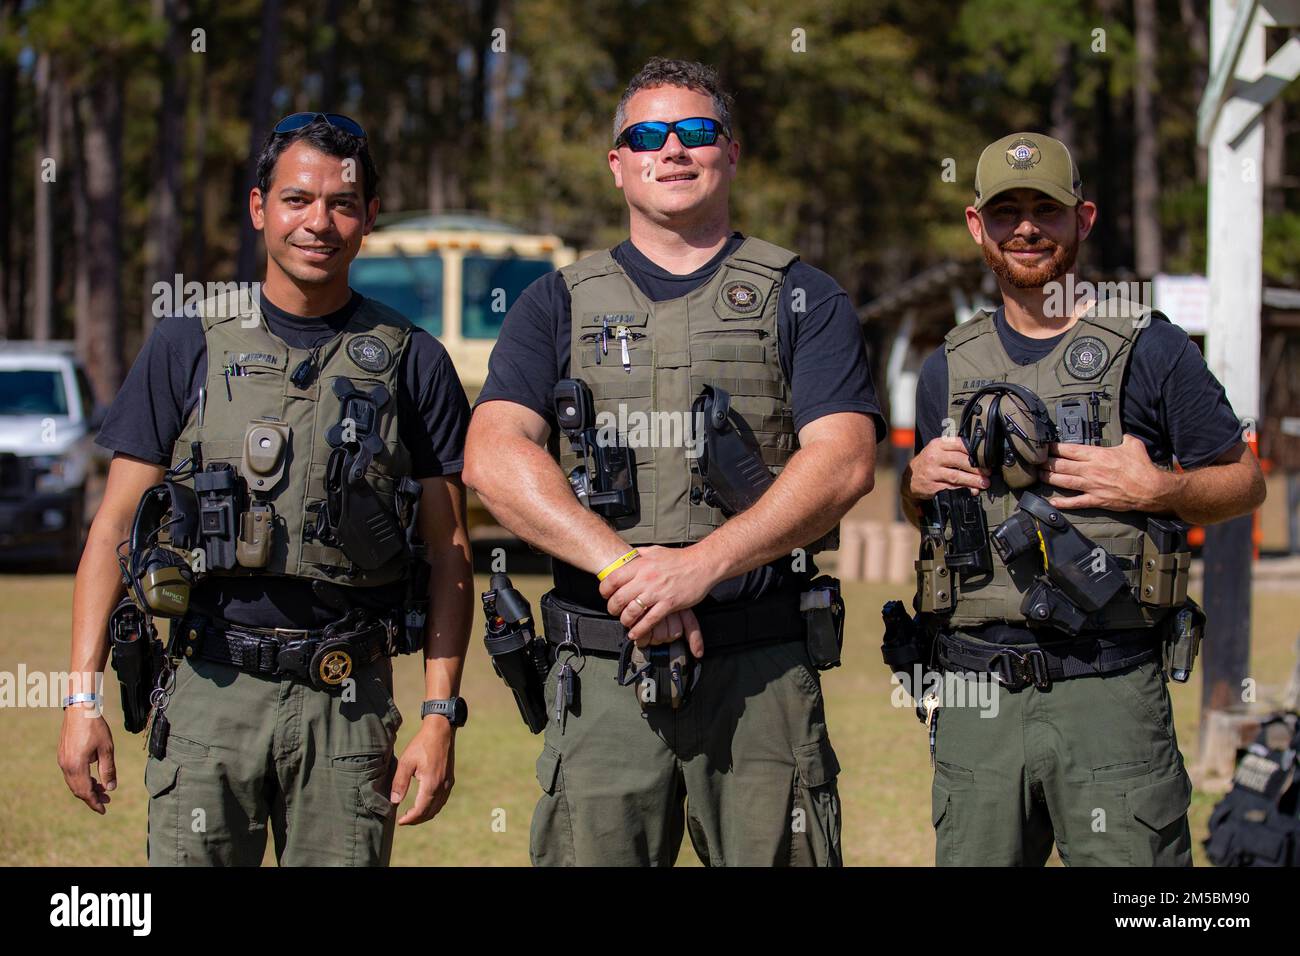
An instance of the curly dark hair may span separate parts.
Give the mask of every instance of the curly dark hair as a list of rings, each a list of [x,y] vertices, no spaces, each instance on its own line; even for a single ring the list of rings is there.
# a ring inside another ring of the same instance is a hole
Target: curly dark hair
[[[263,144],[257,160],[257,186],[264,198],[268,194],[275,166],[280,155],[292,144],[301,141],[328,155],[343,159],[355,159],[362,172],[364,201],[368,205],[371,199],[378,195],[379,176],[365,140],[349,133],[319,118],[308,125],[287,133],[270,132]]]
[[[643,89],[665,86],[685,87],[710,96],[718,119],[726,130],[733,130],[732,115],[733,97],[723,88],[715,68],[698,62],[660,57],[651,57],[630,81],[618,104],[614,117],[612,138],[617,139],[626,124],[626,105],[635,93]]]

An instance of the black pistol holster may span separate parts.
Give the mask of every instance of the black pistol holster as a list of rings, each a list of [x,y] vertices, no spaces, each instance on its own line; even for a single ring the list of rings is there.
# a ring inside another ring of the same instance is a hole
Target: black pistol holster
[[[963,490],[944,489],[936,493],[933,506],[937,519],[936,524],[943,538],[944,563],[951,573],[973,573],[987,572],[991,566],[989,539],[985,514],[977,497]]]
[[[912,680],[918,667],[924,668],[930,665],[933,653],[935,637],[933,629],[922,622],[922,615],[909,615],[903,603],[897,600],[891,600],[883,605],[882,612],[884,631],[882,646],[882,659],[891,672],[898,675],[909,695],[915,698],[916,694],[912,692]]]
[[[694,436],[698,455],[690,459],[690,466],[698,481],[692,490],[692,501],[719,508],[725,517],[731,517],[753,505],[774,481],[773,475],[764,463],[753,435],[740,417],[731,415],[731,400],[728,391],[706,384],[692,406],[692,421],[703,423],[703,434]]]
[[[341,400],[340,420],[328,429],[325,439],[332,449],[325,467],[325,500],[316,508],[316,523],[311,529],[311,538],[340,549],[353,564],[364,570],[374,570],[409,552],[405,533],[399,522],[399,517],[382,502],[367,477],[367,471],[376,457],[384,452],[385,446],[376,428],[380,411],[392,399],[386,387],[379,385],[365,393],[346,377],[340,377],[334,380],[333,390]],[[398,496],[418,501],[420,485],[408,477],[399,481]]]
[[[581,379],[571,378],[557,381],[552,394],[553,408],[558,425],[582,463],[572,469],[568,476],[571,487],[583,506],[609,521],[615,529],[627,529],[635,526],[641,518],[635,449],[622,445],[623,436],[615,435],[613,441],[607,440],[596,427],[595,402],[589,386]]]
[[[149,616],[142,612],[130,596],[122,599],[110,615],[108,629],[110,642],[112,666],[119,680],[124,726],[128,733],[139,733],[147,725],[151,707],[151,696],[163,668],[165,651]]]
[[[486,624],[484,642],[495,672],[505,683],[512,693],[521,717],[532,734],[540,733],[546,728],[549,719],[545,703],[544,682],[553,659],[547,642],[535,633],[532,612],[527,600],[513,587],[509,577],[501,572],[492,576],[490,590],[481,595]]]

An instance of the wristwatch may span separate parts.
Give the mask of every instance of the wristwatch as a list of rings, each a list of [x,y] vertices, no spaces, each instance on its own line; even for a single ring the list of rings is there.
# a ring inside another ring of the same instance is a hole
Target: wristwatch
[[[445,716],[453,727],[460,727],[466,724],[468,716],[468,705],[463,697],[454,697],[449,699],[433,700],[427,700],[423,702],[421,710],[421,718],[434,714]]]

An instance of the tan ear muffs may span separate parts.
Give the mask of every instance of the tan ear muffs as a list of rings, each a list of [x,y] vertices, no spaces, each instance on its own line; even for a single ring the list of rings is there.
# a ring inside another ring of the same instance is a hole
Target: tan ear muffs
[[[971,466],[991,470],[998,468],[1001,460],[994,456],[995,445],[1000,445],[999,424],[995,411],[1000,394],[986,389],[976,393],[968,401],[961,418],[958,431],[965,445]]]
[[[1049,443],[1054,440],[1054,430],[1050,415],[1043,401],[1032,390],[1010,383],[997,383],[978,390],[968,401],[961,418],[958,430],[966,447],[971,465],[999,473],[1010,489],[1024,489],[1036,483],[1038,467],[1047,460]]]
[[[1025,394],[1013,390],[998,397],[995,414],[1000,424],[1002,460],[1001,467],[1004,480],[1013,489],[1027,488],[1038,482],[1038,469],[1048,459],[1049,445],[1053,439],[1053,425],[1045,404],[1034,393],[1024,390]]]

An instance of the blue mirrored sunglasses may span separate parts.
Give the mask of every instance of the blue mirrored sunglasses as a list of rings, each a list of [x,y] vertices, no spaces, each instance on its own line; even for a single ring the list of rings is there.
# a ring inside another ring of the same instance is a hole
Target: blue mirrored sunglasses
[[[354,120],[341,114],[333,113],[305,112],[298,112],[285,117],[274,126],[273,132],[277,134],[289,133],[304,128],[319,119],[354,136],[363,139],[367,138],[363,128]]]
[[[690,148],[715,144],[719,135],[730,137],[730,131],[726,129],[715,119],[704,117],[693,117],[672,122],[650,121],[631,124],[620,133],[615,142],[615,148],[626,144],[633,152],[653,151],[661,149],[666,142],[669,134],[675,132],[682,146]]]

